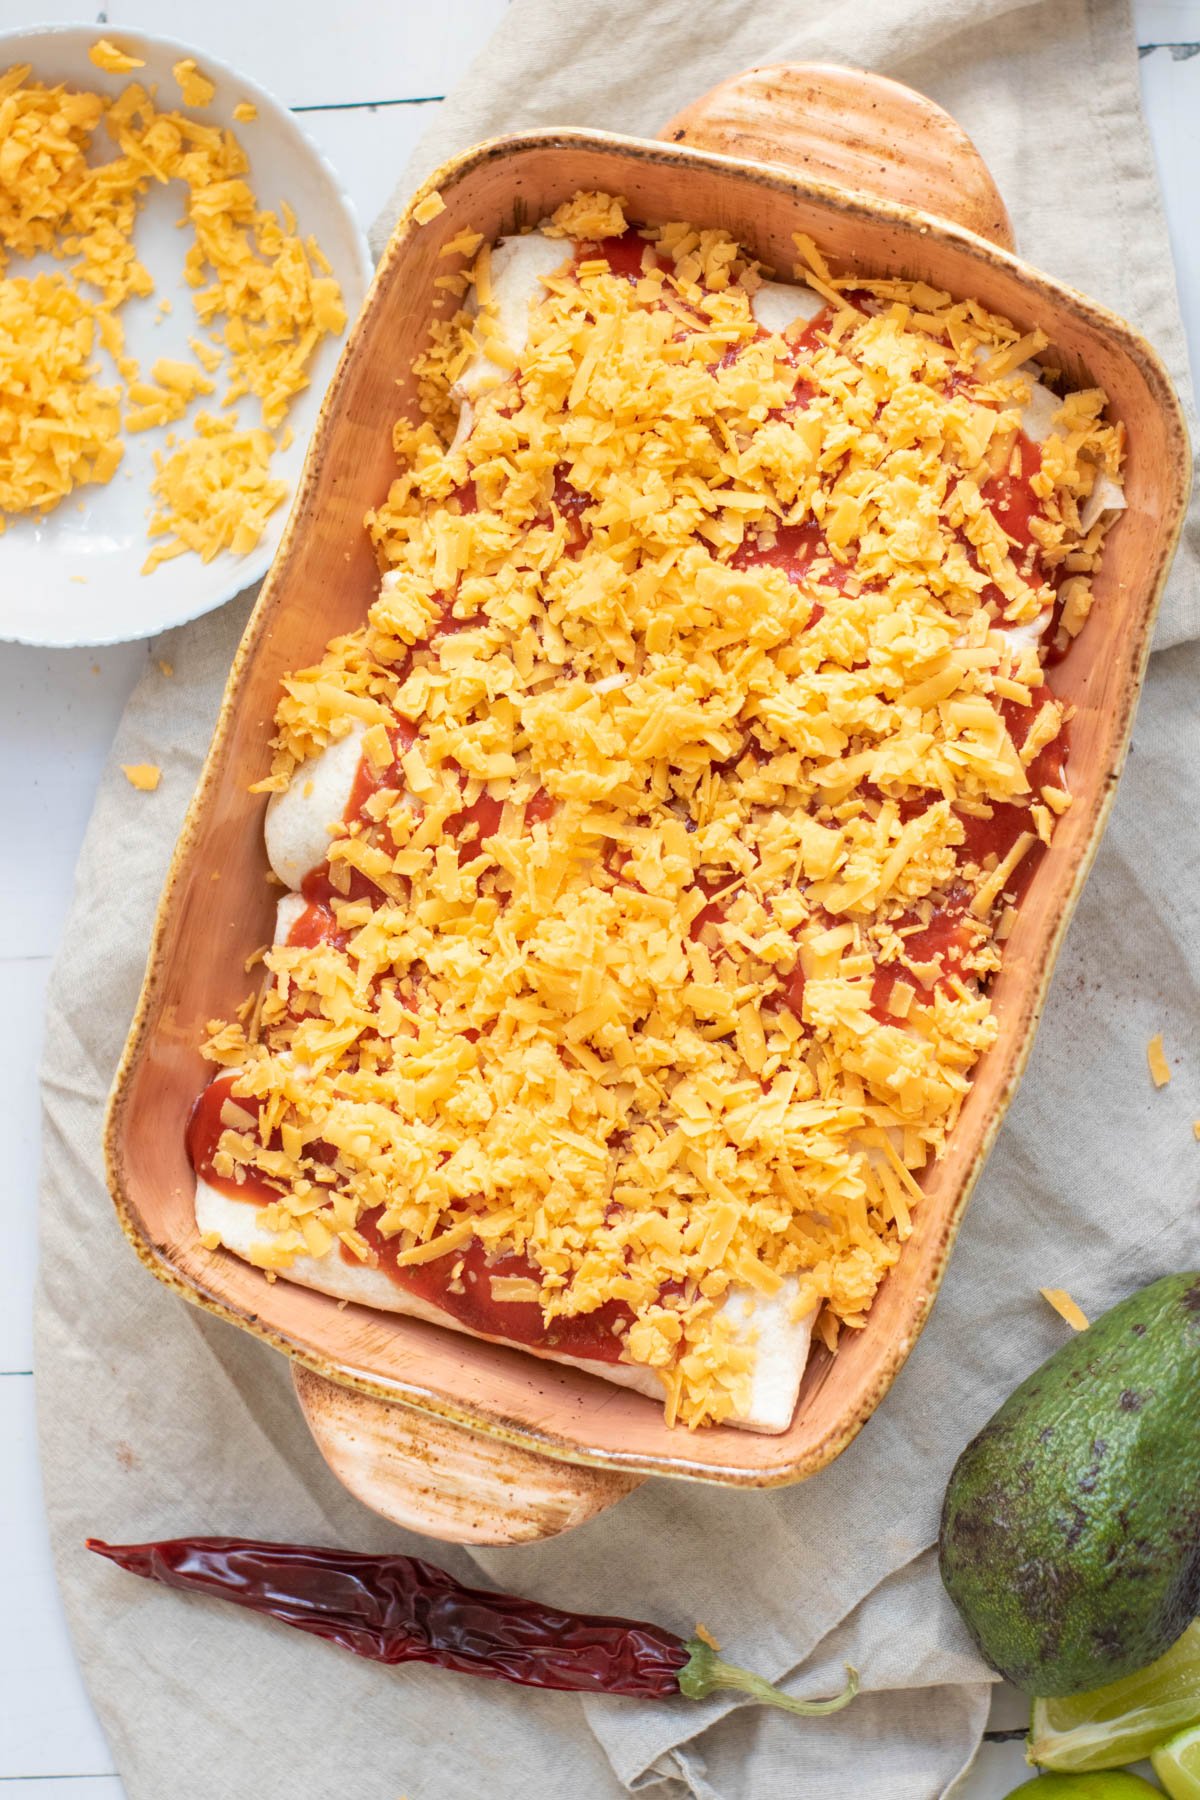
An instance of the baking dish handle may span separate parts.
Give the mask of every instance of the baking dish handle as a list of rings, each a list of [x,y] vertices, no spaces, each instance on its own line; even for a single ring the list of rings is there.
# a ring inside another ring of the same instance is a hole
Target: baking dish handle
[[[1004,248],[1013,249],[1013,233],[1007,211],[981,153],[953,118],[928,98],[903,85],[872,72],[832,65],[782,63],[751,69],[726,80],[683,109],[659,131],[659,138],[748,160],[783,166],[794,173],[870,197],[904,204],[966,228]]]
[[[334,1475],[362,1504],[403,1527],[445,1541],[487,1545],[509,1545],[551,1537],[585,1522],[640,1485],[644,1477],[560,1461],[467,1429],[420,1408],[373,1398],[292,1363],[293,1383],[311,1433]]]

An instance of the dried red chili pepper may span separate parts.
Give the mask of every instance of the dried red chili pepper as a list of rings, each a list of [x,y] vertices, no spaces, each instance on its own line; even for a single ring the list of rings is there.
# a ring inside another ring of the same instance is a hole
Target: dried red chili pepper
[[[474,1675],[539,1688],[657,1698],[679,1695],[701,1700],[722,1687],[740,1690],[760,1701],[808,1717],[836,1711],[853,1699],[859,1683],[851,1668],[845,1690],[830,1701],[799,1701],[779,1692],[762,1678],[721,1660],[712,1646],[697,1636],[686,1641],[656,1625],[566,1612],[523,1598],[466,1587],[441,1568],[404,1555],[372,1555],[324,1548],[225,1538],[193,1538],[120,1546],[89,1538],[87,1547],[131,1572],[167,1586],[220,1597],[337,1644],[364,1658],[389,1664],[419,1661]]]

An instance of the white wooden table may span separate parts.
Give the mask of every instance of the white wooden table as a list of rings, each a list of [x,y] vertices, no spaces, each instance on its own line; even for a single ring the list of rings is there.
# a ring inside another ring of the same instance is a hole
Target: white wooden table
[[[75,858],[116,722],[153,645],[133,644],[111,650],[48,653],[0,644],[0,844],[23,845],[19,875],[8,865],[0,891],[0,1013],[9,1025],[0,1042],[0,1139],[8,1152],[0,1202],[0,1547],[0,1800],[118,1800],[122,1790],[78,1674],[56,1592],[43,1520],[35,1444],[31,1328],[39,1141],[37,1081],[44,991],[71,894]],[[196,41],[255,76],[301,112],[367,222],[375,216],[435,106],[500,18],[507,0],[352,0],[338,9],[336,30],[314,0],[205,0],[113,0],[99,19]],[[1200,369],[1200,221],[1194,203],[1195,170],[1200,166],[1200,0],[1137,0],[1137,22],[1146,105],[1163,179],[1194,366]],[[988,1744],[960,1792],[961,1800],[992,1800],[1014,1787],[1025,1772],[1019,1744]],[[51,0],[0,0],[0,30],[67,17]],[[993,1721],[1000,1727],[1023,1723],[1023,1702],[1001,1693]]]

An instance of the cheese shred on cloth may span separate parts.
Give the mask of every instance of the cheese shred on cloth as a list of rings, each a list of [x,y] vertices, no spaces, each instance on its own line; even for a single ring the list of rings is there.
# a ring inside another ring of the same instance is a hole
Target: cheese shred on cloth
[[[222,1531],[430,1554],[430,1545],[366,1513],[326,1471],[303,1425],[281,1356],[183,1304],[149,1278],[121,1237],[105,1193],[98,1144],[103,1103],[135,1001],[154,905],[246,611],[238,606],[175,633],[153,652],[175,666],[169,682],[152,661],[119,732],[80,865],[78,899],[53,982],[45,1057],[47,1119],[37,1353],[43,1466],[58,1572],[77,1647],[130,1800],[203,1800],[250,1791],[261,1800],[315,1800],[331,1791],[377,1800],[526,1800],[529,1795],[666,1800],[936,1800],[974,1753],[986,1720],[990,1681],[941,1591],[932,1554],[942,1490],[956,1455],[1008,1392],[1069,1334],[1038,1289],[1062,1285],[1093,1319],[1132,1287],[1200,1256],[1194,1137],[1200,912],[1194,877],[1200,798],[1197,526],[1192,519],[1167,596],[1135,739],[1111,823],[1066,945],[1027,1076],[974,1198],[931,1324],[879,1412],[837,1464],[804,1486],[755,1494],[651,1481],[577,1533],[515,1550],[435,1549],[456,1574],[572,1608],[656,1618],[686,1634],[700,1618],[722,1644],[796,1694],[835,1690],[845,1659],[861,1668],[865,1692],[843,1715],[801,1723],[724,1701],[688,1708],[495,1690],[432,1670],[365,1667],[257,1620],[129,1584],[80,1550],[83,1537]],[[989,158],[1028,258],[1118,308],[1149,334],[1186,388],[1186,363],[1165,229],[1142,117],[1127,4],[1000,0],[726,0],[705,12],[689,0],[606,0],[594,7],[515,0],[461,90],[437,115],[402,194],[449,152],[509,128],[583,124],[651,135],[677,108],[732,71],[777,59],[840,60],[874,67],[927,91],[959,118]],[[1156,1092],[1146,1073],[1146,1044],[1157,1031],[1182,1057],[1171,1085]],[[157,793],[134,794],[119,764],[161,763]]]

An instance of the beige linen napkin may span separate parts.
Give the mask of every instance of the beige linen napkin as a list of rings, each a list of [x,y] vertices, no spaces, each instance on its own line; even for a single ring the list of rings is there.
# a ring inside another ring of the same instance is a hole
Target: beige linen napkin
[[[77,898],[52,986],[45,1061],[46,1123],[37,1355],[45,1491],[64,1596],[90,1686],[132,1800],[312,1800],[334,1793],[358,1800],[504,1800],[646,1791],[657,1800],[846,1800],[936,1800],[973,1752],[984,1722],[988,1680],[939,1587],[932,1551],[941,1492],[956,1454],[998,1402],[1065,1334],[1036,1289],[1066,1285],[1090,1312],[1197,1254],[1200,944],[1200,773],[1194,703],[1199,673],[1195,535],[1180,556],[1113,821],[1064,952],[1028,1077],[981,1182],[932,1323],[878,1415],[838,1463],[805,1487],[753,1495],[654,1481],[578,1532],[543,1545],[474,1554],[407,1537],[361,1510],[326,1472],[294,1407],[282,1358],[177,1301],[143,1272],[119,1235],[103,1186],[98,1144],[102,1106],[133,1005],[161,877],[203,754],[246,607],[241,603],[164,641],[175,679],[150,669],[126,712],[80,861]],[[438,120],[417,161],[423,171],[456,145],[511,126],[581,122],[645,132],[721,75],[767,58],[823,56],[881,67],[931,92],[952,109],[990,157],[1029,255],[1114,303],[1148,330],[1185,383],[1185,357],[1163,224],[1139,107],[1125,0],[1018,5],[1001,0],[722,0],[606,0],[602,6],[515,0],[499,34]],[[85,1533],[133,1537],[216,1530],[416,1550],[460,1571],[567,1606],[651,1617],[683,1631],[702,1618],[733,1655],[802,1694],[830,1691],[847,1657],[862,1668],[867,1695],[838,1717],[808,1723],[724,1703],[659,1705],[535,1695],[417,1668],[388,1673],[258,1620],[140,1585],[80,1550]],[[1145,1043],[1159,1029],[1177,1066],[1172,1086],[1156,1093],[1146,1073]],[[134,794],[115,766],[149,759],[165,769],[156,794]]]

